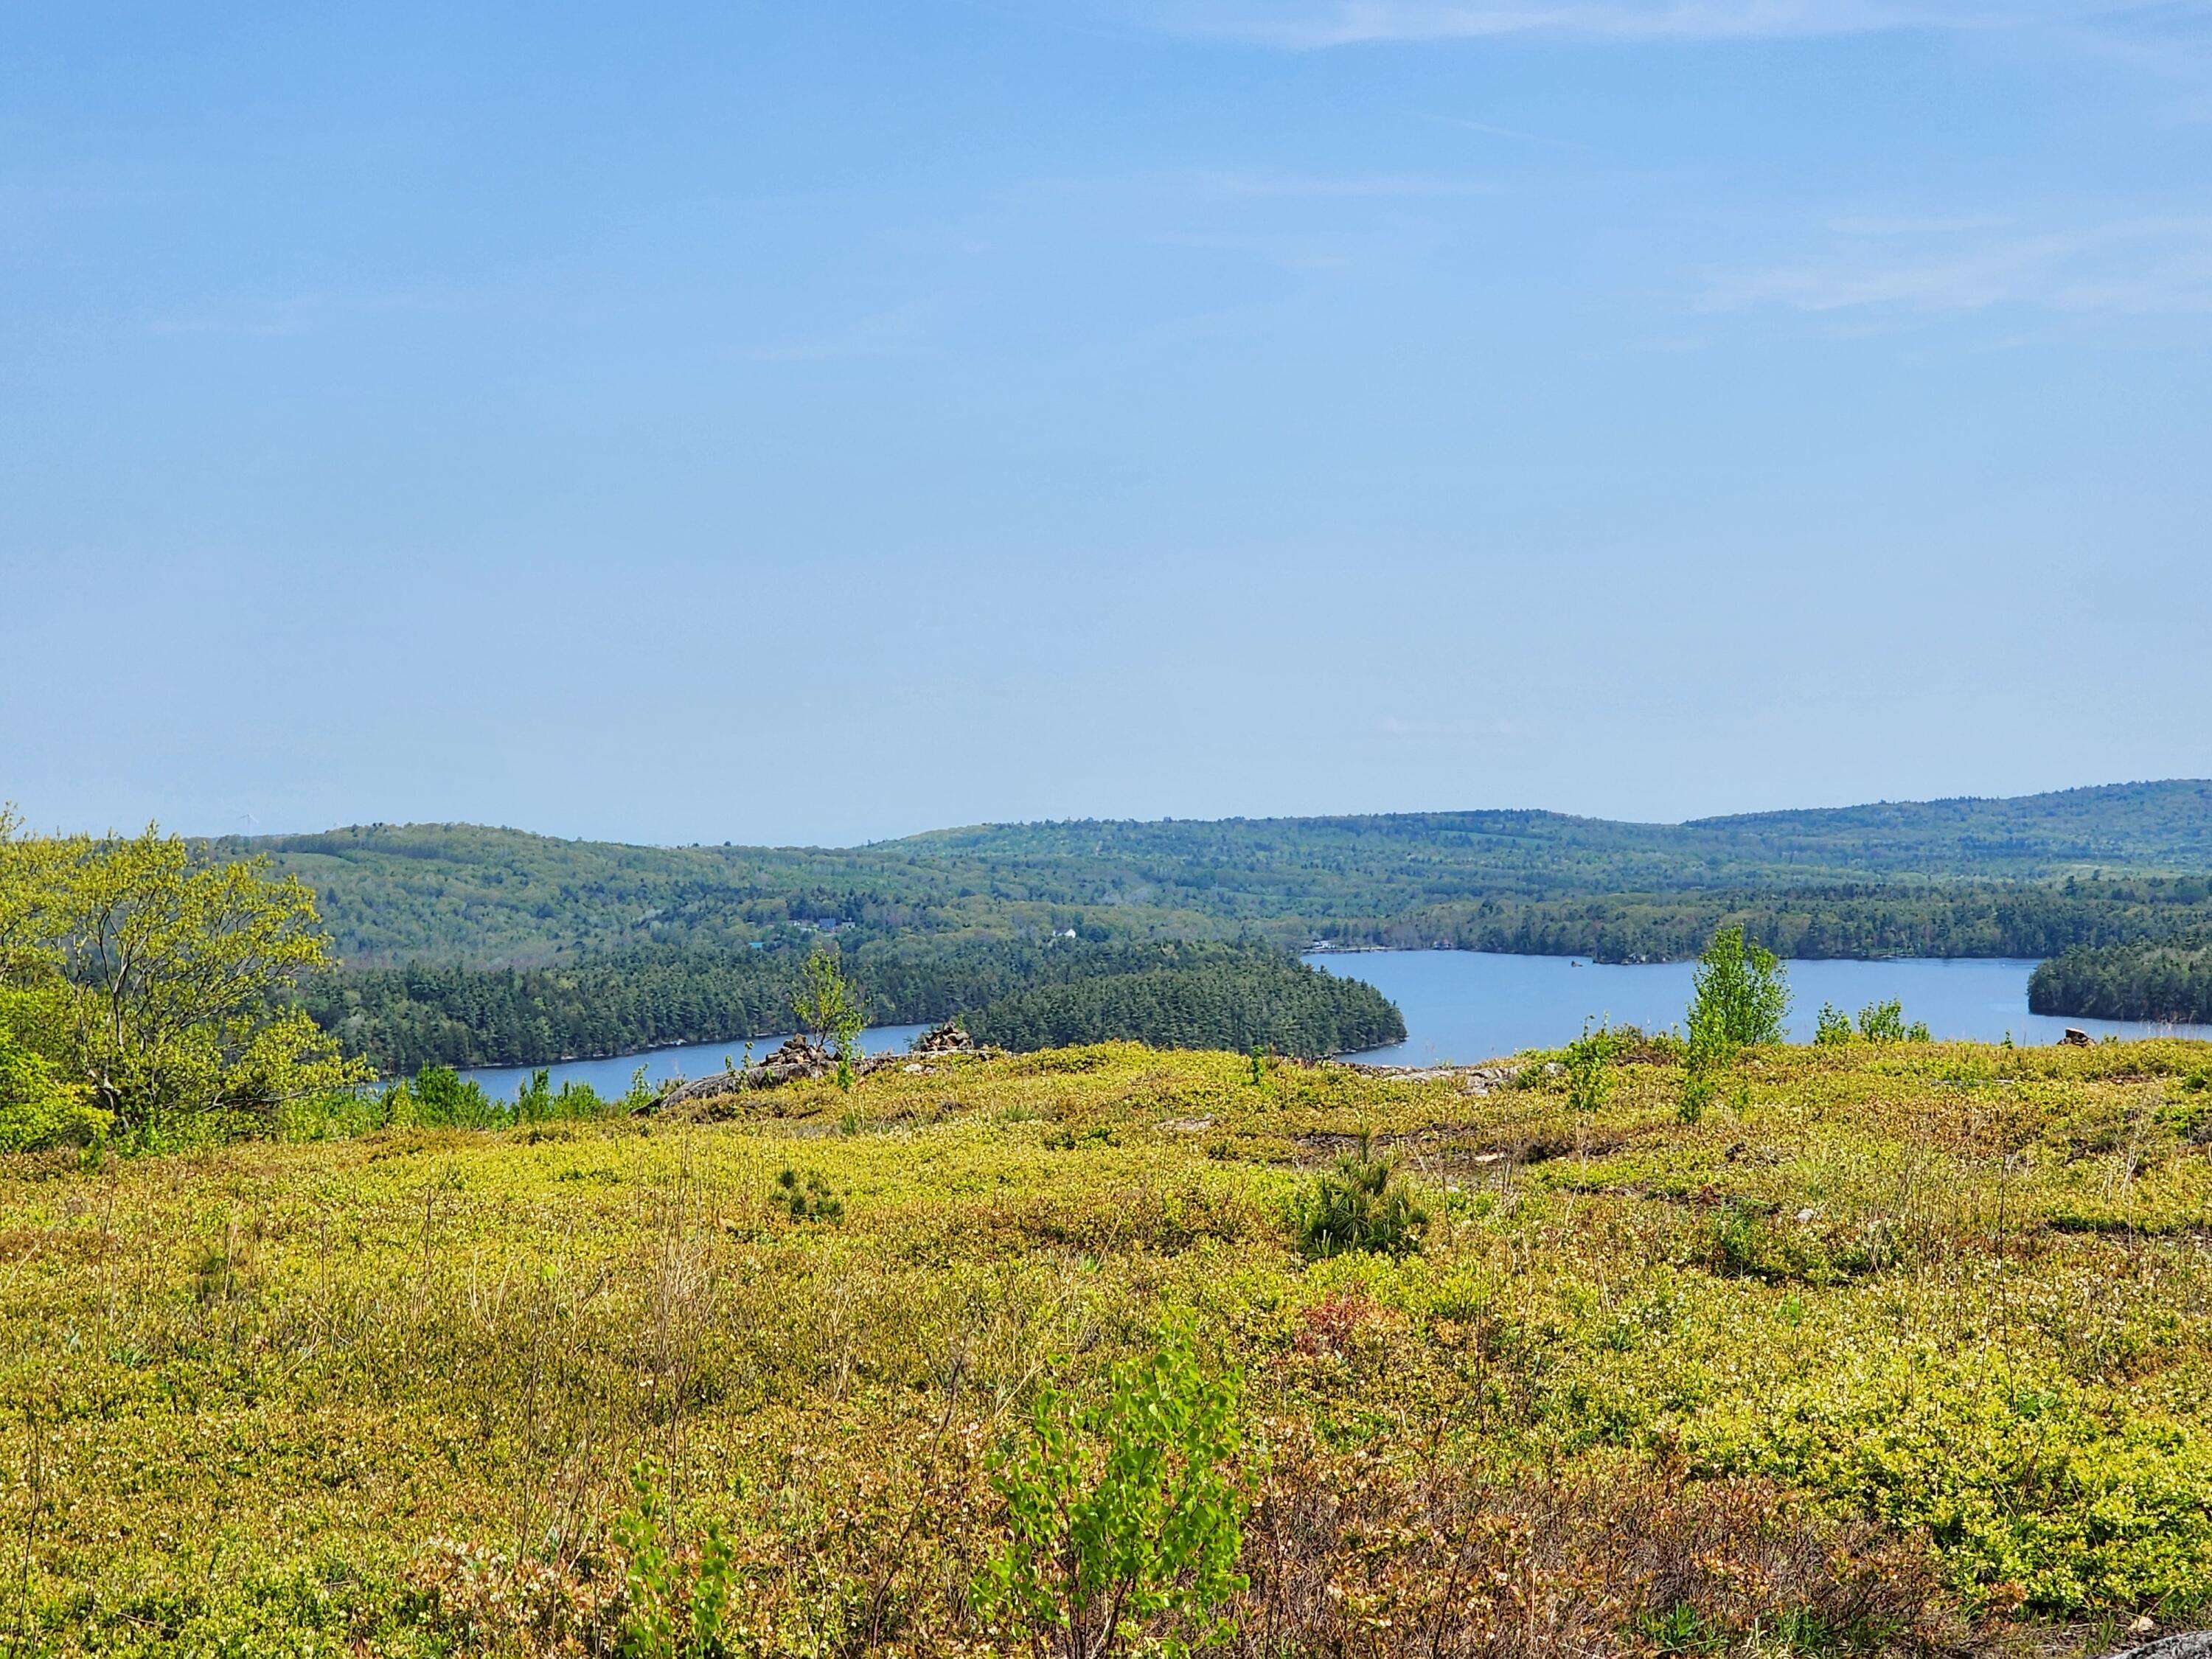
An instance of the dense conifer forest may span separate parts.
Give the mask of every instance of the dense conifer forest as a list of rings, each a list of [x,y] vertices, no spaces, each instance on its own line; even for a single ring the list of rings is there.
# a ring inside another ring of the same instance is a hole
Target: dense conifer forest
[[[2031,1012],[2051,1015],[2212,1024],[2212,945],[2124,945],[2070,951],[2040,964],[2029,982]]]
[[[971,1033],[981,1042],[1018,1051],[1067,1047],[1135,1037],[1155,1047],[1265,1052],[1309,1059],[1403,1042],[1407,1030],[1400,1012],[1379,992],[1361,981],[1339,978],[1272,952],[1251,951],[1197,957],[1179,966],[1086,976],[1014,994],[983,1006],[967,1021]]]
[[[1069,1042],[1135,1039],[1160,1047],[1227,1047],[1311,1057],[1403,1040],[1405,1026],[1395,1006],[1368,986],[1311,970],[1274,946],[1191,943],[1127,945],[915,939],[873,940],[841,953],[873,1024],[912,1024],[965,1014],[980,1039],[1017,1050]],[[522,1065],[784,1033],[793,1029],[791,991],[801,956],[783,945],[756,951],[641,950],[539,968],[480,969],[430,963],[322,975],[303,987],[302,1001],[317,1022],[387,1076],[433,1066]]]

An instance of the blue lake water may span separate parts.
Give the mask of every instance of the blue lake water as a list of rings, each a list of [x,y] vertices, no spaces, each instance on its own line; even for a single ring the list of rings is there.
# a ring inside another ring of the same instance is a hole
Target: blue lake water
[[[1602,965],[1580,959],[1442,951],[1318,953],[1304,959],[1327,971],[1372,983],[1402,1008],[1409,1035],[1405,1043],[1361,1054],[1358,1059],[1380,1065],[1471,1062],[1565,1042],[1579,1033],[1586,1019],[1662,1030],[1680,1025],[1690,996],[1694,963]],[[1789,1030],[1794,1041],[1808,1041],[1824,1002],[1853,1014],[1869,1003],[1897,999],[1909,1020],[1925,1021],[1937,1038],[2050,1043],[2071,1024],[2098,1036],[2146,1036],[2167,1033],[2212,1039],[2212,1029],[2033,1016],[2027,1011],[2027,984],[2035,962],[2019,959],[1904,959],[1887,961],[1802,961],[1786,963],[1793,999]],[[550,1067],[555,1086],[574,1079],[608,1096],[622,1093],[641,1065],[650,1082],[703,1075],[745,1059],[746,1044],[739,1041],[672,1048],[623,1058],[568,1062]],[[529,1079],[534,1067],[486,1067],[467,1073],[500,1098],[513,1095]],[[872,1028],[860,1039],[867,1053],[902,1051],[926,1028],[908,1025]],[[764,1057],[782,1038],[754,1039],[751,1054]]]
[[[512,1096],[528,1082],[537,1069],[549,1070],[553,1086],[572,1080],[589,1085],[602,1096],[618,1096],[627,1090],[635,1072],[642,1066],[648,1083],[657,1084],[676,1078],[696,1079],[724,1069],[726,1062],[744,1065],[749,1052],[755,1060],[766,1057],[786,1039],[777,1036],[663,1048],[618,1058],[569,1061],[546,1067],[479,1067],[463,1073],[498,1099]],[[928,1026],[918,1024],[871,1028],[861,1033],[861,1048],[869,1054],[904,1051]]]
[[[1370,982],[1401,1006],[1409,1034],[1407,1042],[1358,1056],[1378,1065],[1468,1062],[1560,1043],[1577,1035],[1586,1019],[1661,1030],[1680,1025],[1691,994],[1695,963],[1604,965],[1582,959],[1436,951],[1318,953],[1304,959],[1326,971]],[[1785,965],[1793,999],[1788,1028],[1793,1041],[1809,1041],[1824,1002],[1853,1015],[1869,1004],[1897,999],[1907,1021],[1925,1021],[1937,1039],[2054,1042],[2070,1024],[2097,1036],[2174,1034],[2212,1038],[2212,1029],[2037,1016],[2027,1012],[2027,985],[2036,963],[2023,959],[1901,959],[1881,961],[1791,961]]]

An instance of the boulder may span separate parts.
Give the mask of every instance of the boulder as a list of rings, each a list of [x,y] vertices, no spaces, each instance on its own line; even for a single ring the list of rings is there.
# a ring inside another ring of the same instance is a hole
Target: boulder
[[[2172,1635],[2112,1655],[2110,1659],[2212,1659],[2212,1632],[2200,1632]]]
[[[2075,1046],[2085,1047],[2091,1046],[2091,1038],[2086,1031],[2078,1028],[2066,1028],[2060,1041],[2063,1046]]]

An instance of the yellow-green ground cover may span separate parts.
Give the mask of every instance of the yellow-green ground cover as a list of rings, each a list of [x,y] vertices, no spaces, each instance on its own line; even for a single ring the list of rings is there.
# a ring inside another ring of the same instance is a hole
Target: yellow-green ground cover
[[[1251,1497],[1233,1651],[1379,1653],[2086,1650],[2142,1613],[2171,1626],[2205,1612],[2212,1583],[2212,1048],[2171,1042],[2044,1051],[1859,1043],[1748,1056],[1698,1123],[1679,1121],[1681,1072],[1658,1049],[1627,1063],[1605,1105],[1583,1116],[1540,1063],[1491,1092],[1321,1068],[1118,1047],[973,1060],[744,1096],[729,1115],[246,1145],[86,1169],[63,1155],[0,1159],[0,1626],[21,1650],[314,1654],[593,1650],[618,1624],[622,1571],[610,1533],[641,1468],[685,1536],[719,1519],[738,1542],[737,1652],[986,1653],[1024,1644],[978,1621],[966,1595],[996,1536],[989,1459],[1041,1378],[1082,1390],[1182,1324],[1212,1370],[1241,1373]],[[1419,1255],[1303,1260],[1290,1214],[1299,1190],[1368,1130],[1420,1188],[1431,1219]],[[781,1175],[835,1194],[836,1218],[793,1219]]]

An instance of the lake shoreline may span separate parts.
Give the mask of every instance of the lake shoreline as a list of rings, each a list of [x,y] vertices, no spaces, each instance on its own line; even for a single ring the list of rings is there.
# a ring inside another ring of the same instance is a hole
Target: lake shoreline
[[[1607,964],[1586,957],[1346,946],[1299,953],[1311,965],[1373,985],[1402,1010],[1408,1034],[1404,1042],[1332,1055],[1357,1064],[1413,1067],[1480,1065],[1571,1041],[1587,1020],[1636,1024],[1656,1032],[1679,1027],[1687,1005],[1694,961]],[[1871,1002],[1900,1000],[1909,1018],[1928,1018],[1938,1040],[2001,1041],[2043,1047],[2073,1025],[2098,1036],[2146,1037],[2174,1035],[2212,1040],[2212,1029],[2033,1016],[2026,1006],[2026,988],[2035,958],[1951,957],[1801,957],[1784,963],[1793,986],[1792,1041],[1809,1041],[1814,1018],[1825,1001],[1851,1015]],[[586,1081],[604,1094],[621,1094],[641,1064],[652,1083],[718,1070],[748,1042],[765,1052],[786,1034],[674,1045],[540,1066],[476,1066],[462,1072],[497,1095],[510,1095],[542,1068],[554,1082]],[[871,1027],[861,1037],[869,1054],[902,1050],[926,1025]]]

